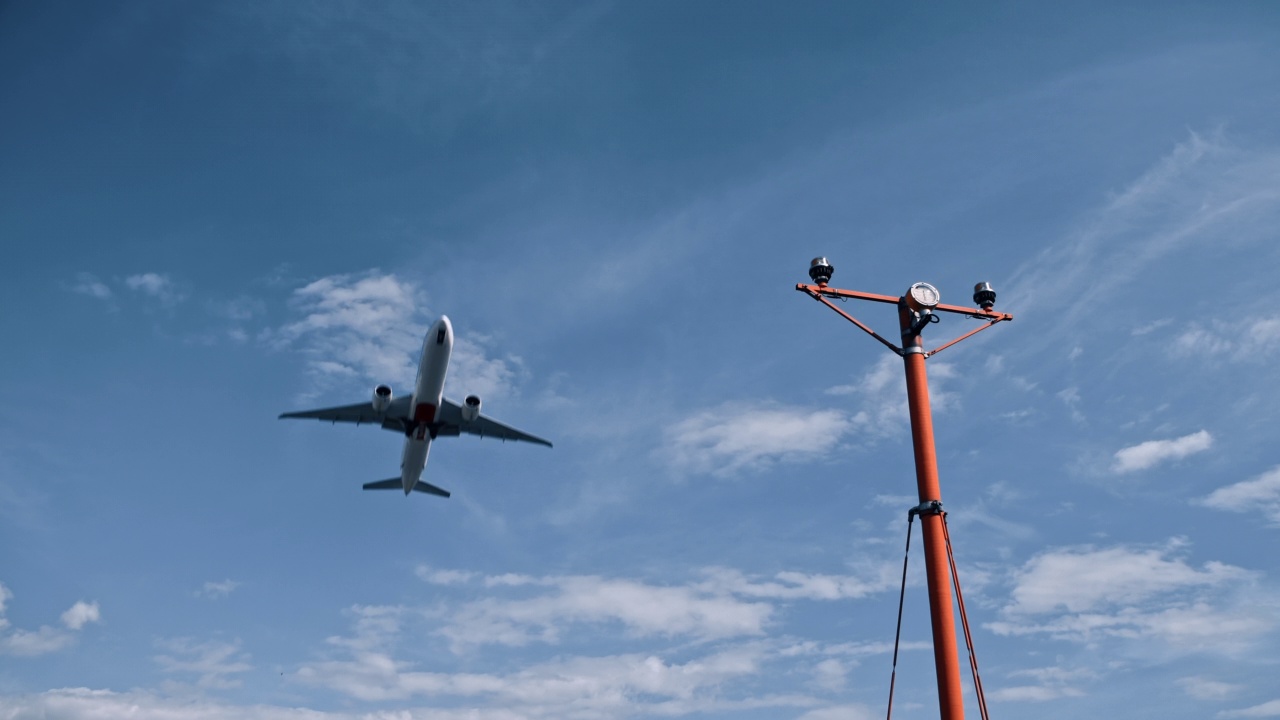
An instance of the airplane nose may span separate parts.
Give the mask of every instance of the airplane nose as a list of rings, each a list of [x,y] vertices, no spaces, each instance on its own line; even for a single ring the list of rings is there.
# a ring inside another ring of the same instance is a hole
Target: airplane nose
[[[454,336],[451,323],[447,316],[441,316],[439,320],[433,325],[432,332],[435,338],[436,344],[441,345],[447,343],[452,346]]]

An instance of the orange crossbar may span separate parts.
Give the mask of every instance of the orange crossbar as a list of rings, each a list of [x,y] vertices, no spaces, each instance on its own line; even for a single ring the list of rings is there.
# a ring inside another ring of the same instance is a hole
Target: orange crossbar
[[[832,303],[826,298],[856,299],[897,305],[901,298],[878,294],[833,288],[823,285],[811,285],[798,283],[795,289],[807,294],[826,305],[878,341],[899,355],[903,355],[903,349],[890,342],[866,325]],[[923,354],[927,358],[964,340],[999,322],[1014,320],[1012,315],[979,308],[940,304],[932,308],[936,312],[946,312],[986,321],[986,324],[976,328]]]

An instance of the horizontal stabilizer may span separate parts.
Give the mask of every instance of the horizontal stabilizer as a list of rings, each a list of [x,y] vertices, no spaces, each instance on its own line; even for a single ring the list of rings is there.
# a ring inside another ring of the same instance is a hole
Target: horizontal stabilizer
[[[450,492],[439,487],[419,480],[412,489],[416,491],[439,496],[446,498],[450,497]]]
[[[394,489],[399,490],[403,488],[403,484],[401,478],[392,478],[387,480],[370,482],[363,485],[363,489],[368,490],[375,490]],[[447,498],[451,496],[450,492],[439,487],[419,480],[412,489],[415,491]]]

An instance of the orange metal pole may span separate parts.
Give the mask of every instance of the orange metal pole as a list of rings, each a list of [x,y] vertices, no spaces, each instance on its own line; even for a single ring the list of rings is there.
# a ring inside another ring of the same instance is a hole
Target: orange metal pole
[[[960,668],[951,594],[951,584],[942,516],[935,512],[921,512],[921,519],[941,720],[963,720],[964,716]],[[941,500],[924,352],[920,335],[910,331],[914,317],[904,303],[898,308],[903,336],[903,353],[919,498],[921,505]]]

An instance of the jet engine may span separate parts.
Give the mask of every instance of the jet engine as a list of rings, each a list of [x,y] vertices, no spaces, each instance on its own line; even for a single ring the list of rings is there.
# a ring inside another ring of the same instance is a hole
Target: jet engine
[[[373,391],[372,406],[374,411],[378,413],[384,413],[390,404],[392,399],[392,390],[390,386],[386,385],[377,385]]]
[[[460,409],[463,422],[469,423],[474,421],[480,416],[481,400],[477,395],[469,395],[464,400],[464,402]]]

